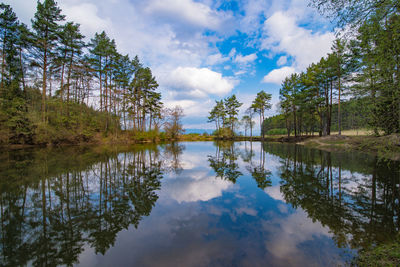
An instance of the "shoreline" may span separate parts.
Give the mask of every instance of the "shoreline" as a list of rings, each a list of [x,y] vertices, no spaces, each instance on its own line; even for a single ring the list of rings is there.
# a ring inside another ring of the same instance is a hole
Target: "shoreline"
[[[400,134],[394,134],[386,136],[349,136],[345,135],[315,136],[300,136],[296,137],[278,136],[267,136],[263,139],[260,137],[239,136],[227,138],[219,138],[215,136],[208,135],[192,134],[184,135],[178,138],[173,139],[169,138],[162,139],[158,137],[135,139],[126,134],[105,137],[97,136],[89,141],[71,142],[63,142],[43,144],[9,144],[0,146],[0,150],[12,150],[16,149],[53,147],[74,146],[101,145],[125,145],[148,144],[161,144],[167,142],[182,142],[186,141],[190,142],[207,141],[241,141],[287,143],[301,145],[312,148],[328,151],[349,151],[354,150],[372,154],[389,159],[400,161]]]

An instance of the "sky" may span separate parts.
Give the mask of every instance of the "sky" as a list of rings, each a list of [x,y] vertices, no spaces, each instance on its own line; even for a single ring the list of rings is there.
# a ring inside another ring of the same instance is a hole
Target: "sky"
[[[207,116],[216,101],[235,94],[242,104],[240,116],[250,106],[257,93],[262,90],[272,95],[272,109],[266,112],[266,116],[271,116],[277,113],[280,86],[283,79],[292,73],[304,71],[309,64],[318,61],[330,51],[332,43],[335,37],[333,25],[314,9],[308,6],[309,0],[234,0],[228,1],[210,0],[57,0],[67,20],[81,24],[81,31],[89,42],[96,32],[106,31],[107,35],[116,41],[118,51],[123,54],[138,55],[142,63],[151,68],[159,86],[166,107],[182,106],[185,114],[183,122],[185,128],[198,129],[213,129],[215,124],[207,122]],[[2,0],[12,7],[20,20],[28,25],[36,10],[36,0]]]

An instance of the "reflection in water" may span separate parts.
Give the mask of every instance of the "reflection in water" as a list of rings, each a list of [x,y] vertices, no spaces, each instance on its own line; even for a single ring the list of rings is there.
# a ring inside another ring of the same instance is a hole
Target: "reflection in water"
[[[117,233],[131,225],[137,227],[143,216],[148,216],[158,198],[156,190],[160,189],[162,175],[165,170],[178,169],[178,158],[184,147],[180,146],[168,145],[163,156],[157,147],[143,148],[121,153],[114,151],[95,152],[89,149],[81,151],[70,149],[63,151],[15,151],[6,153],[1,160],[0,200],[1,212],[1,265],[16,266],[29,264],[42,266],[69,265],[76,263],[86,244],[94,248],[95,252],[103,254],[115,243]]]
[[[73,148],[11,151],[0,154],[0,206],[1,210],[0,241],[0,265],[18,266],[23,265],[141,266],[339,266],[351,258],[352,250],[391,240],[399,230],[399,163],[356,153],[332,153],[291,145],[251,142],[234,143],[230,142],[177,143],[113,149]]]
[[[236,161],[238,157],[238,153],[235,151],[233,142],[222,142],[220,143],[216,143],[216,149],[215,156],[209,155],[208,158],[211,167],[215,172],[217,177],[226,180],[233,182],[231,183],[236,183],[237,178],[243,174],[239,170],[238,172],[239,167]]]
[[[328,227],[333,234],[333,238],[339,247],[361,248],[394,239],[399,229],[399,196],[400,172],[399,162],[381,159],[361,154],[343,153],[334,153],[310,149],[299,146],[288,146],[269,144],[264,144],[265,150],[281,157],[281,166],[279,170],[281,181],[280,190],[286,202],[291,204],[295,209],[300,207],[306,211],[309,217],[320,222]]]
[[[236,183],[236,181],[243,173],[238,170],[239,166],[237,160],[240,154],[241,154],[243,161],[247,163],[246,169],[249,172],[256,182],[259,188],[264,189],[269,186],[271,186],[271,182],[270,178],[271,172],[265,168],[265,154],[262,146],[259,155],[258,165],[253,160],[255,155],[253,151],[253,145],[251,141],[249,150],[247,146],[247,142],[245,142],[245,147],[244,152],[240,153],[239,149],[235,148],[235,142],[216,142],[216,149],[215,156],[209,155],[208,159],[210,166],[215,172],[217,177]]]

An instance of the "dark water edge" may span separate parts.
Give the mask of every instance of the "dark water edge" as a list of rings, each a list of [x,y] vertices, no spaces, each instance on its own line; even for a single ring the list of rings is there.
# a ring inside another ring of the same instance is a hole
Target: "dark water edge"
[[[68,147],[4,151],[0,153],[0,191],[1,223],[0,266],[38,265],[43,266],[66,265],[98,266],[346,266],[360,249],[395,239],[399,229],[399,199],[400,171],[399,162],[354,152],[328,152],[290,144],[247,142],[186,142],[157,145],[151,144],[126,147]]]

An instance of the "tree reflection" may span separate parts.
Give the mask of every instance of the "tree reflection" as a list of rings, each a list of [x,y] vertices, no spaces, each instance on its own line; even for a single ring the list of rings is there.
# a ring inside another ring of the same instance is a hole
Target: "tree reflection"
[[[364,248],[374,244],[394,239],[399,229],[399,189],[400,179],[399,174],[400,168],[398,162],[380,159],[360,154],[334,153],[310,149],[299,146],[279,146],[269,145],[266,149],[271,153],[282,156],[280,171],[281,181],[281,191],[286,201],[296,208],[301,206],[313,220],[317,220],[331,229],[334,239],[339,247]]]
[[[259,188],[264,189],[269,186],[271,186],[271,182],[270,178],[271,172],[265,168],[265,154],[261,146],[259,153],[259,159],[256,163],[254,159],[255,155],[253,151],[253,144],[251,141],[248,150],[247,142],[244,143],[245,147],[244,151],[239,151],[237,147],[238,143],[230,142],[218,142],[215,144],[216,148],[216,152],[214,156],[210,155],[208,157],[209,164],[216,174],[217,177],[236,183],[237,180],[243,173],[239,171],[239,166],[237,162],[240,155],[244,162],[248,164],[246,168],[249,172],[256,182]]]
[[[246,166],[246,168],[257,183],[257,186],[263,190],[267,187],[271,186],[272,185],[271,176],[271,172],[265,168],[265,153],[263,145],[260,144],[260,148],[258,165],[254,163],[253,159],[254,155],[252,147],[252,142],[250,142],[250,152],[247,151],[247,146],[245,141],[245,151],[244,155],[247,157],[243,157],[243,158],[246,163],[246,159],[248,159],[248,155],[250,155],[250,160],[248,161],[250,164]]]
[[[236,161],[238,157],[238,153],[235,151],[234,142],[216,142],[216,151],[215,156],[209,155],[208,159],[210,166],[215,172],[217,177],[226,180],[233,182],[231,183],[236,183],[238,177],[243,174],[238,170],[239,166]]]
[[[11,151],[1,155],[0,172],[1,241],[0,250],[0,265],[11,266],[31,265],[38,266],[72,265],[76,263],[86,244],[93,248],[98,253],[104,254],[115,242],[117,234],[131,225],[137,228],[142,217],[149,215],[158,198],[157,192],[160,188],[163,171],[171,168],[167,163],[174,162],[175,166],[179,165],[179,154],[182,150],[164,150],[162,154],[156,147],[141,147],[133,151],[119,152],[112,150],[101,151],[64,149],[63,151],[34,150],[30,151]],[[164,161],[170,157],[174,160]]]

